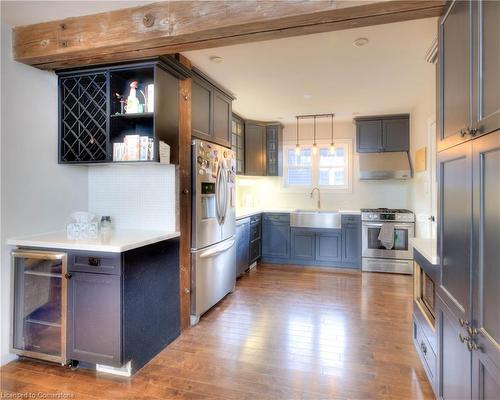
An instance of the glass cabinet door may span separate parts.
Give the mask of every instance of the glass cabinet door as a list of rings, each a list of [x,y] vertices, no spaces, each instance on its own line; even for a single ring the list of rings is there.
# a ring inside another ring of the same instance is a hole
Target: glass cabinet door
[[[14,282],[13,327],[13,351],[18,354],[46,360],[64,363],[66,354],[66,278],[67,262],[65,253],[17,250],[12,253]]]

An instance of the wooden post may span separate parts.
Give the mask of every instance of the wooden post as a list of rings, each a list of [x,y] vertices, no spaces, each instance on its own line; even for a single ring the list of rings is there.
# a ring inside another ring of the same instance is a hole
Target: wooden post
[[[180,224],[180,253],[179,257],[180,265],[180,305],[181,329],[187,329],[190,325],[190,292],[191,270],[191,132],[192,78],[179,81],[179,165],[178,169],[180,198],[179,212]],[[180,62],[187,67],[191,68],[191,64],[189,60],[181,55],[176,55]]]

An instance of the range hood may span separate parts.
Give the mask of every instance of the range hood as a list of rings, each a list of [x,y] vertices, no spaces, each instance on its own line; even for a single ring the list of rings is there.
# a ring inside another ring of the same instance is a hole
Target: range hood
[[[396,179],[403,180],[411,178],[411,168],[408,153],[406,152],[381,152],[377,153],[359,153],[359,180],[373,180]]]

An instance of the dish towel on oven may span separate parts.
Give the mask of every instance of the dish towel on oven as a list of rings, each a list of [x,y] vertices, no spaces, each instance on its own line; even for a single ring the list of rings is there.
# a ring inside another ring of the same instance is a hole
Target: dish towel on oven
[[[394,225],[392,224],[384,223],[381,228],[378,237],[378,239],[382,244],[385,248],[389,250],[393,248],[394,244]]]

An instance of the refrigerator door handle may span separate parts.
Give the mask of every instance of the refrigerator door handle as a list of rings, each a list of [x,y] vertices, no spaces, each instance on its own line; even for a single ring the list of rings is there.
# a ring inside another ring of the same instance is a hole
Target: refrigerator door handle
[[[221,171],[222,173],[221,168],[219,165],[217,172],[215,187],[216,205],[217,220],[220,226],[222,223],[221,202]]]
[[[232,239],[213,249],[208,250],[199,255],[201,259],[210,258],[214,257],[220,254],[225,252],[234,246],[236,240]]]
[[[227,171],[223,168],[223,178],[224,186],[223,184],[224,190],[223,188],[224,198],[223,204],[222,223],[226,222],[225,221],[227,212],[229,198],[228,193],[229,186],[228,185],[228,175]]]

